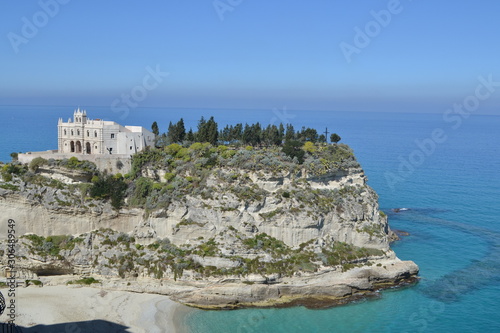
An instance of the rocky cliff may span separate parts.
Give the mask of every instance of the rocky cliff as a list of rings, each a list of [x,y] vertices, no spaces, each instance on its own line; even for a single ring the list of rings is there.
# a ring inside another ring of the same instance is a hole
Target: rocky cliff
[[[385,214],[379,211],[377,194],[366,184],[366,176],[346,145],[319,146],[309,151],[303,165],[275,149],[239,150],[197,144],[190,147],[170,146],[163,151],[146,152],[132,161],[133,174],[125,176],[126,192],[119,208],[101,197],[92,197],[90,189],[93,185],[70,175],[42,168],[35,173],[29,171],[16,173],[9,182],[0,183],[1,235],[6,235],[7,218],[15,220],[19,239],[18,265],[28,277],[62,274],[96,275],[108,286],[166,293],[187,304],[210,308],[291,303],[304,299],[337,301],[363,294],[384,285],[396,285],[412,279],[419,271],[413,262],[401,262],[389,247],[391,233]]]

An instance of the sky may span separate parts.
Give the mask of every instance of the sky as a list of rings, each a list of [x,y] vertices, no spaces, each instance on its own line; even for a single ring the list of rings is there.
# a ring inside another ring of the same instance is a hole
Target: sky
[[[108,106],[112,109],[139,107],[250,109],[328,110],[335,111],[443,112],[457,103],[470,103],[473,112],[500,115],[500,79],[499,0],[472,1],[394,0],[386,1],[294,0],[284,1],[262,0],[155,0],[148,1],[46,0],[34,1],[0,0],[0,105],[29,105]],[[473,99],[479,89],[485,91],[479,101]],[[477,87],[489,81],[488,87]]]

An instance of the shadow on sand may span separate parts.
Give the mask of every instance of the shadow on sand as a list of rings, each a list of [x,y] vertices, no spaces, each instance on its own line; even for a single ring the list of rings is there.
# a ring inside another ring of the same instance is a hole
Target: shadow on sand
[[[129,332],[128,327],[118,324],[103,320],[92,320],[88,321],[74,322],[50,325],[38,325],[30,327],[14,326],[4,324],[0,324],[0,333],[73,333],[83,333],[87,332],[98,333],[124,333]]]

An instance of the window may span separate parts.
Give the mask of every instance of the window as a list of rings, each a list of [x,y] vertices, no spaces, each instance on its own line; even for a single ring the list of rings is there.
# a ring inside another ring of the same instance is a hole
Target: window
[[[87,131],[87,137],[91,136],[90,135],[90,131],[88,129]]]
[[[130,146],[130,150],[132,150],[132,146]]]
[[[71,131],[71,135],[73,136],[74,135],[74,131],[72,129]]]
[[[68,130],[64,129],[64,135],[67,135],[67,131]]]
[[[112,133],[111,135],[111,139],[114,139],[115,138],[115,134]]]
[[[78,128],[77,133],[78,137],[80,134],[80,130]]]
[[[94,131],[94,136],[97,137],[97,131]]]

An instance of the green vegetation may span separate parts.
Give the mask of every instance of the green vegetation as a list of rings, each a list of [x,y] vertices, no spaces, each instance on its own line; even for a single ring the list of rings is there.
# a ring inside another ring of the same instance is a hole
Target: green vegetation
[[[10,184],[0,184],[0,188],[7,190],[18,191],[19,191],[19,186],[17,186]]]
[[[384,255],[383,251],[379,250],[360,248],[340,242],[329,243],[323,246],[321,252],[317,252],[314,240],[301,244],[298,248],[292,249],[283,242],[264,233],[260,233],[252,237],[246,237],[233,227],[229,227],[218,236],[205,240],[201,237],[191,244],[178,247],[165,238],[145,246],[136,243],[135,239],[126,234],[104,229],[93,232],[93,262],[95,266],[102,265],[112,269],[121,277],[134,277],[145,270],[151,276],[157,278],[168,276],[175,279],[181,278],[186,270],[192,271],[199,277],[245,276],[249,274],[278,274],[282,276],[292,276],[298,272],[316,272],[321,265],[336,266],[344,271],[368,261],[373,256]],[[69,253],[61,250],[73,249],[76,245],[86,247],[82,238],[74,238],[70,236],[62,236],[43,237],[35,235],[21,236],[22,243],[26,244],[30,253],[44,257],[52,256],[64,261]],[[221,257],[237,263],[233,268],[219,268],[209,265],[203,266],[196,257]],[[230,246],[250,255],[246,258],[224,254],[222,239],[226,239],[225,232],[235,239]],[[90,284],[99,282],[91,277],[68,282],[70,284]],[[186,220],[187,225],[194,225]]]
[[[318,135],[317,129],[303,127],[296,131],[291,124],[268,125],[266,128],[259,123],[247,124],[239,123],[235,125],[227,125],[219,131],[217,122],[212,116],[208,121],[203,117],[198,121],[197,131],[190,130],[186,132],[184,122],[182,118],[176,123],[169,123],[167,132],[160,135],[158,125],[155,121],[152,126],[153,133],[157,136],[156,148],[163,148],[173,143],[179,143],[179,144],[196,142],[209,143],[215,146],[219,144],[229,144],[235,146],[247,146],[260,147],[281,146],[283,142],[292,141],[298,141],[303,144],[308,141],[312,143],[326,143],[326,139],[325,135]],[[341,138],[335,133],[330,137],[336,144]]]
[[[381,229],[381,225],[378,225],[372,224],[369,226],[364,226],[363,228],[355,230],[359,232],[364,232],[370,235],[370,239],[371,238],[375,236],[382,236],[383,234],[383,230]]]
[[[334,211],[340,214],[350,204],[361,202],[360,197],[371,190],[361,186],[347,186],[334,190],[313,188],[307,181],[314,178],[327,181],[359,166],[352,151],[347,145],[339,144],[340,136],[329,137],[335,144],[327,145],[325,135],[319,135],[315,129],[306,128],[296,131],[292,125],[235,124],[219,130],[215,119],[199,120],[197,131],[186,131],[183,119],[169,124],[167,133],[160,134],[158,124],[154,122],[152,128],[156,136],[156,146],[132,156],[131,172],[125,175],[100,173],[92,163],[79,160],[75,157],[59,161],[35,158],[28,167],[14,162],[0,168],[4,182],[0,188],[18,190],[20,186],[48,186],[53,188],[47,196],[52,204],[63,206],[80,205],[89,209],[97,206],[96,210],[103,209],[98,200],[109,201],[116,211],[125,206],[143,208],[147,214],[161,208],[167,208],[171,202],[185,202],[194,198],[202,198],[201,208],[223,212],[235,211],[244,205],[257,207],[269,198],[278,204],[283,201],[287,206],[260,214],[267,224],[289,213],[306,215],[318,221],[318,229],[322,217]],[[381,255],[382,251],[364,249],[337,242],[326,245],[321,252],[312,242],[302,243],[298,249],[292,249],[283,242],[265,233],[258,233],[251,237],[240,234],[236,228],[229,227],[213,237],[203,234],[188,245],[177,247],[166,238],[145,246],[137,243],[128,235],[107,230],[97,230],[94,249],[117,250],[111,256],[98,251],[90,260],[96,265],[105,265],[122,277],[140,275],[144,268],[152,276],[160,278],[169,273],[176,279],[182,277],[184,271],[190,270],[204,276],[218,276],[278,273],[287,276],[300,272],[315,272],[321,265],[338,266],[348,270],[372,255]],[[65,235],[48,237],[27,235],[20,238],[26,243],[31,254],[62,259],[83,239]],[[76,185],[68,185],[42,176],[35,172],[44,165],[83,170],[92,182]],[[196,216],[180,220],[174,228],[174,233],[204,227],[208,221]],[[201,265],[199,257],[219,256],[234,261],[236,268],[221,268]],[[244,258],[226,254],[231,252],[223,248],[225,233],[230,233],[235,247],[247,254]],[[376,237],[381,231],[378,226],[370,225],[357,230]],[[287,189],[267,190],[267,185],[279,184],[286,177]],[[80,284],[98,283],[93,277],[69,282]],[[258,232],[255,226],[245,223],[240,227],[253,232]],[[43,200],[42,191],[32,191],[34,200]],[[266,181],[266,186],[259,185],[259,181]]]
[[[106,199],[110,199],[111,204],[114,208],[118,210],[122,207],[125,196],[125,192],[128,187],[121,177],[119,178],[108,175],[103,175],[99,176],[95,176],[92,180],[94,185],[90,189],[89,193],[91,197],[95,198]]]
[[[219,244],[212,238],[206,242],[198,246],[194,251],[194,253],[199,255],[203,257],[208,256],[214,256],[219,255],[220,251],[217,246]]]
[[[47,164],[47,160],[41,157],[36,157],[31,161],[29,165],[29,169],[35,172],[42,166]]]
[[[169,142],[174,143],[181,143],[185,140],[186,132],[183,119],[181,118],[175,125],[170,122],[168,129],[167,138]]]
[[[45,237],[32,234],[21,236],[21,239],[25,239],[31,242],[27,244],[29,249],[31,253],[41,256],[45,258],[51,256],[55,257],[59,257],[62,250],[73,250],[76,244],[83,242],[82,238],[75,237],[66,235],[50,236],[46,238]]]
[[[114,209],[119,210],[124,206],[145,208],[147,214],[157,209],[168,207],[172,202],[183,201],[188,196],[200,197],[207,200],[219,200],[214,194],[220,193],[214,182],[214,177],[221,183],[228,183],[227,192],[246,202],[261,201],[269,194],[253,182],[244,172],[280,176],[288,174],[293,178],[306,167],[309,176],[319,176],[359,166],[347,145],[327,145],[315,129],[305,128],[296,131],[291,124],[269,125],[265,127],[258,123],[229,125],[219,130],[214,117],[207,119],[201,118],[196,131],[186,131],[183,119],[169,124],[167,133],[160,134],[158,123],[153,123],[152,129],[157,135],[156,148],[149,148],[140,153],[133,155],[131,163],[132,171],[125,175],[117,174],[113,176],[98,172],[95,164],[85,161],[81,161],[76,157],[61,160],[34,158],[28,167],[16,162],[3,165],[0,170],[3,182],[0,188],[18,191],[21,185],[15,182],[25,181],[29,186],[47,187],[62,190],[46,204],[70,207],[74,205],[87,209],[99,206],[98,200],[109,201]],[[41,166],[75,169],[85,172],[92,181],[82,186],[69,185],[36,173]],[[334,202],[317,198],[316,202],[329,208],[333,208]],[[282,194],[283,198],[292,198],[297,194],[290,190]],[[40,202],[45,198],[35,189],[34,199]],[[210,205],[226,211],[235,209],[222,205]],[[266,220],[274,216],[264,216]],[[308,195],[304,193],[304,201]]]
[[[14,176],[21,176],[26,173],[27,169],[27,168],[17,162],[12,162],[14,163],[9,163],[4,165],[0,171],[2,178],[5,182],[9,182],[12,181]]]
[[[337,143],[341,140],[341,138],[338,134],[334,133],[332,135],[331,133],[330,140],[330,141],[336,144]]]
[[[377,256],[385,254],[382,250],[373,249],[359,248],[349,244],[340,242],[336,242],[328,248],[323,248],[322,252],[324,256],[323,259],[325,263],[332,266],[349,264],[354,261],[372,256]]]
[[[76,169],[88,172],[94,172],[98,169],[94,163],[87,161],[81,161],[77,159],[79,158],[73,157],[69,158],[71,159],[65,159],[61,160],[58,164],[59,166],[71,169]]]
[[[264,233],[261,233],[252,238],[248,238],[243,240],[243,244],[249,248],[257,249],[262,250],[268,253],[279,254],[283,254],[289,251],[289,247],[281,241]]]
[[[154,136],[158,136],[159,134],[159,129],[158,125],[156,121],[154,121],[151,128],[152,129],[152,133],[156,135]]]
[[[43,286],[43,283],[39,280],[25,280],[25,285],[28,286],[32,285],[39,286]]]
[[[196,225],[200,227],[202,227],[206,224],[202,223],[196,222],[190,219],[183,219],[176,225],[177,227],[181,226]]]
[[[253,183],[247,175],[236,172],[225,172],[229,170],[234,170],[273,174],[277,175],[290,172],[294,174],[300,172],[301,167],[300,163],[304,163],[310,175],[320,176],[328,173],[359,167],[350,148],[344,144],[334,145],[313,144],[310,140],[304,144],[299,141],[287,141],[283,148],[274,146],[245,149],[225,145],[215,146],[209,143],[196,142],[184,146],[178,143],[169,144],[160,149],[152,149],[133,155],[132,160],[132,172],[126,177],[128,205],[134,207],[141,207],[151,211],[160,208],[166,208],[172,202],[182,200],[188,196],[198,196],[204,199],[213,199],[214,189],[207,185],[207,181],[211,176],[215,176],[228,185],[227,192],[232,193],[238,198],[248,202],[261,201],[268,193]],[[145,176],[150,174],[152,170],[161,170],[165,173],[162,178],[152,179]],[[318,198],[315,202],[320,202],[332,201],[326,205],[330,209],[334,208],[334,200]],[[283,198],[288,198],[295,194],[289,191],[283,194]],[[349,194],[341,192],[338,197]],[[95,175],[94,182],[99,178]],[[99,195],[90,195],[97,198]],[[320,192],[317,196],[325,194]],[[310,202],[304,198],[305,203]],[[331,197],[332,193],[326,196]]]
[[[304,158],[305,152],[302,148],[302,143],[298,141],[294,140],[296,141],[286,141],[282,151],[288,156],[293,159],[296,159],[299,164],[301,164],[304,162]]]
[[[267,213],[261,213],[260,216],[266,220],[270,220],[271,219],[277,215],[279,215],[283,213],[283,209],[279,208],[275,210]]]
[[[96,283],[100,283],[100,281],[92,277],[87,277],[89,278],[84,278],[77,280],[68,281],[67,284],[70,285],[75,284],[86,285],[90,285]]]

